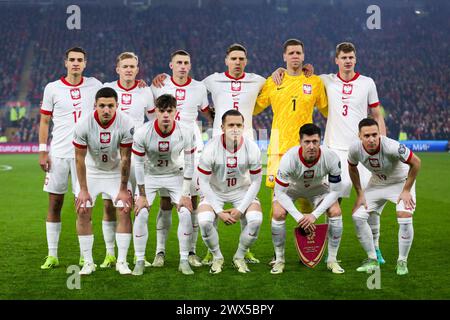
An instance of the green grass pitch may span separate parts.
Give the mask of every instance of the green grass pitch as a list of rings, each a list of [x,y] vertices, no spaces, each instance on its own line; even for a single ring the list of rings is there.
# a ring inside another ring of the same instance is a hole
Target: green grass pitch
[[[448,168],[450,157],[448,153],[421,153],[422,169],[417,180],[417,208],[414,219],[415,236],[409,259],[409,275],[402,277],[396,275],[395,268],[398,251],[397,239],[398,227],[392,203],[386,206],[381,219],[381,248],[387,263],[381,267],[381,289],[368,290],[366,281],[371,274],[362,274],[354,271],[366,256],[356,237],[350,213],[354,197],[343,202],[344,232],[338,257],[346,271],[344,275],[334,275],[327,270],[323,262],[312,270],[299,263],[293,240],[293,219],[289,217],[285,274],[271,275],[267,264],[273,253],[269,220],[270,192],[262,186],[259,196],[262,202],[265,217],[259,238],[252,250],[261,261],[259,265],[250,265],[251,273],[239,274],[231,265],[232,256],[237,246],[240,229],[239,225],[229,226],[219,223],[220,244],[225,258],[224,272],[212,276],[206,266],[195,270],[195,275],[187,277],[178,272],[178,243],[176,238],[177,220],[175,213],[167,248],[166,267],[157,269],[148,268],[142,277],[121,276],[114,270],[98,270],[91,276],[82,278],[80,290],[68,290],[66,267],[78,263],[79,249],[75,226],[75,215],[72,195],[68,194],[63,209],[59,252],[60,268],[42,271],[39,267],[47,253],[45,222],[48,202],[47,195],[42,189],[44,175],[39,167],[36,155],[0,155],[0,299],[229,299],[446,299],[450,298],[450,177]],[[94,259],[99,265],[104,257],[104,244],[101,232],[101,200],[97,199],[97,207],[94,211],[93,222],[95,235],[94,248]],[[155,248],[155,204],[149,219],[150,234],[147,249],[147,258],[152,261]],[[198,242],[198,253],[202,257],[206,251],[200,236]],[[131,244],[128,261],[132,262],[133,249]],[[5,171],[5,165],[12,166],[12,170]]]

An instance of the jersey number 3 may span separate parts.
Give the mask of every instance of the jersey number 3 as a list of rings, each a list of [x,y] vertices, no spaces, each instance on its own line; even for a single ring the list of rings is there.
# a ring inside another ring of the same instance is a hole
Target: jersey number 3
[[[343,105],[343,110],[342,114],[343,116],[347,116],[348,114],[348,105]]]

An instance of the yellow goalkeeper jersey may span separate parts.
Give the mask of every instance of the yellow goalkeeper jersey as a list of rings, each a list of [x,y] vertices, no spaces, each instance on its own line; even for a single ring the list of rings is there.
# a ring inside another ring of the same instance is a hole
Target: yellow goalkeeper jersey
[[[319,76],[313,75],[307,78],[303,74],[296,76],[291,76],[285,71],[281,86],[276,86],[270,76],[266,81],[256,101],[256,105],[253,114],[255,115],[261,112],[270,105],[272,105],[273,117],[270,140],[267,154],[283,154],[292,147],[299,144],[299,130],[301,126],[307,123],[312,123],[312,116],[315,105],[326,118],[328,114],[327,98],[325,89],[322,81]]]

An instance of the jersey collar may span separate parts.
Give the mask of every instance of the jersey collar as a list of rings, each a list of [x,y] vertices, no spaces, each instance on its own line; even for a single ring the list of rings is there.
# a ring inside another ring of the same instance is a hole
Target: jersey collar
[[[133,86],[131,88],[127,89],[120,84],[120,80],[117,80],[117,84],[119,88],[125,91],[130,91],[134,89],[138,86],[139,82],[140,81],[135,80],[135,82]]]
[[[157,118],[154,123],[155,131],[156,129],[157,134],[163,138],[167,138],[168,137],[174,132],[176,124],[176,121],[173,121],[173,125],[171,131],[167,133],[163,133],[160,128],[158,124]]]
[[[187,86],[191,83],[192,79],[191,77],[188,77],[186,83],[182,85],[179,84],[174,81],[176,80],[172,77],[170,77],[171,80],[174,85],[178,87],[183,87]]]
[[[74,85],[73,85],[66,80],[64,76],[61,76],[60,80],[66,85],[71,87],[75,87],[79,86],[83,83],[84,79],[84,77],[81,77],[81,79],[79,83]]]
[[[99,116],[97,111],[98,110],[94,111],[94,117],[96,121],[99,125],[101,127],[104,129],[106,129],[110,127],[116,119],[117,111],[115,113],[113,117],[104,125],[101,122],[99,118]]]
[[[379,153],[379,152],[381,148],[381,138],[379,138],[379,143],[378,147],[374,152],[370,152],[366,149],[362,143],[361,141],[361,143],[365,152],[370,155],[372,156],[378,153]]]
[[[245,72],[243,72],[243,74],[238,78],[236,78],[230,75],[228,71],[226,71],[225,74],[225,76],[233,80],[240,80],[244,78],[245,76]]]
[[[353,81],[357,79],[360,75],[358,72],[356,72],[353,78],[347,81],[345,80],[341,77],[339,72],[338,71],[337,76],[338,78],[345,83],[348,83]]]
[[[298,152],[300,160],[306,167],[310,168],[317,164],[321,156],[321,150],[319,147],[319,153],[317,158],[314,162],[310,163],[306,162],[302,154],[302,147],[300,147]]]
[[[243,137],[241,137],[241,139],[239,143],[233,150],[229,150],[226,145],[225,138],[225,134],[222,134],[221,139],[223,147],[229,152],[232,153],[236,153],[241,147],[244,141]]]

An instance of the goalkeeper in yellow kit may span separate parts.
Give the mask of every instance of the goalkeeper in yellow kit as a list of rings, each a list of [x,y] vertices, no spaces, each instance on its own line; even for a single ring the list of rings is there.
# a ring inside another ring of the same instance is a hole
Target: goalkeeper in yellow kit
[[[278,168],[281,157],[291,148],[299,144],[298,136],[299,128],[307,123],[312,123],[312,118],[315,105],[326,118],[328,114],[328,109],[326,92],[322,81],[319,76],[313,75],[309,77],[305,76],[302,71],[304,59],[304,45],[300,40],[294,39],[289,39],[283,44],[284,49],[283,58],[286,63],[286,70],[281,85],[277,86],[271,76],[267,79],[257,99],[253,114],[257,115],[270,105],[271,105],[273,113],[273,118],[269,145],[267,154],[268,154],[266,186],[273,189]],[[301,212],[312,212],[312,206],[306,199],[299,203]]]
[[[276,175],[281,157],[285,153],[291,148],[299,144],[298,137],[299,128],[306,123],[312,123],[312,117],[315,105],[326,118],[328,113],[327,98],[323,82],[319,76],[313,75],[307,78],[302,72],[304,57],[304,45],[300,40],[294,39],[289,39],[284,44],[284,52],[283,56],[287,69],[283,77],[281,85],[277,86],[271,76],[267,79],[257,99],[253,115],[257,115],[270,105],[272,106],[273,118],[269,145],[267,154],[268,158],[266,184],[269,188],[274,188],[274,179]]]

